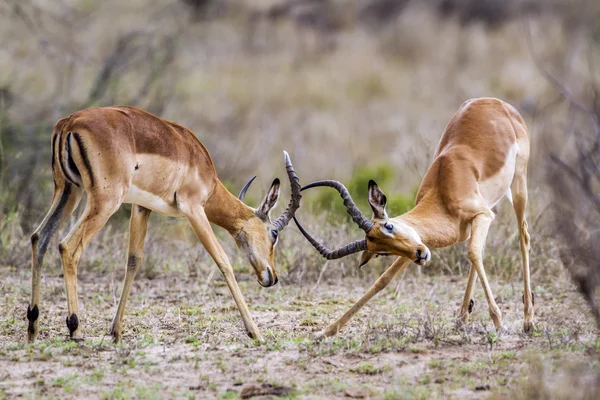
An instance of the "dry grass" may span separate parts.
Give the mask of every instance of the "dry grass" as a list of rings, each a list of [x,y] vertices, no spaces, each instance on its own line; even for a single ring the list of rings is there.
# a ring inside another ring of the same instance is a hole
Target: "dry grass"
[[[150,279],[142,275],[136,279],[125,319],[124,344],[114,347],[106,333],[117,304],[122,269],[99,274],[86,266],[80,270],[81,320],[87,340],[80,344],[69,342],[63,318],[66,312],[62,278],[56,265],[45,269],[40,342],[33,345],[24,344],[26,325],[24,314],[28,290],[27,275],[15,269],[2,269],[0,294],[4,300],[4,312],[0,317],[0,364],[5,372],[0,378],[0,391],[4,396],[95,397],[115,398],[200,397],[238,397],[243,388],[260,382],[291,387],[295,398],[342,397],[349,392],[380,398],[480,398],[479,388],[500,397],[511,398],[541,388],[552,394],[562,381],[577,383],[577,392],[569,391],[572,396],[598,391],[593,379],[597,369],[597,343],[593,323],[574,287],[550,281],[536,286],[537,327],[533,337],[521,334],[522,314],[521,291],[512,284],[494,282],[493,286],[507,329],[498,336],[494,333],[481,289],[475,291],[475,309],[467,326],[457,327],[453,316],[460,303],[466,277],[421,277],[414,269],[367,306],[339,336],[317,344],[311,337],[345,309],[366,289],[366,280],[348,279],[343,284],[291,285],[286,281],[272,289],[261,289],[246,272],[237,275],[267,343],[259,346],[247,338],[233,302],[219,274],[206,279],[213,267],[208,263],[200,263],[201,275],[193,278],[185,267],[173,267],[169,273]]]

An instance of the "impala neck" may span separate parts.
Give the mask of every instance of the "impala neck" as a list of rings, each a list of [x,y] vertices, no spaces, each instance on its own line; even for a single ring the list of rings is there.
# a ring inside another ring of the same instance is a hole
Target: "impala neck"
[[[226,189],[218,178],[214,191],[207,201],[204,208],[209,221],[225,229],[234,236],[240,230],[243,223],[254,216],[254,211]]]
[[[425,198],[411,210],[397,218],[414,228],[420,236],[424,244],[430,248],[440,248],[449,246],[457,241],[459,235],[458,230],[459,226],[458,222],[449,216],[444,206],[435,201],[429,201]]]

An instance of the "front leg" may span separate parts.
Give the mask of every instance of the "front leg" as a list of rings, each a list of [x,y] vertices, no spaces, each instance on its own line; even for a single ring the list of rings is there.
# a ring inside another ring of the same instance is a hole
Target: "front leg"
[[[464,296],[460,311],[458,317],[459,324],[466,323],[469,315],[472,311],[473,305],[472,294],[476,277],[476,270],[475,266],[471,265],[468,280],[467,285]]]
[[[234,275],[232,267],[222,247],[218,241],[203,208],[198,208],[186,215],[195,233],[205,248],[216,263],[221,271],[232,294],[242,317],[246,329],[250,337],[264,342],[264,340],[251,316],[250,312],[240,290]]]
[[[413,261],[403,257],[398,257],[393,263],[377,280],[362,298],[358,300],[348,311],[335,321],[328,326],[324,331],[319,334],[319,337],[328,337],[336,334],[345,326],[355,313],[356,313],[373,297],[387,286],[392,280],[396,276]]]
[[[484,270],[483,261],[483,251],[489,228],[493,218],[486,214],[479,214],[473,219],[471,227],[471,239],[468,248],[468,256],[480,279],[489,307],[489,314],[498,332],[502,327],[502,316],[499,308],[496,303],[490,287]]]

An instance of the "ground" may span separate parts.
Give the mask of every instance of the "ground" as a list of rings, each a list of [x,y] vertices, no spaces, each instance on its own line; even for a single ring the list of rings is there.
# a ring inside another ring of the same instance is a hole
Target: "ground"
[[[428,276],[413,268],[367,305],[338,336],[317,343],[313,336],[353,304],[373,280],[353,278],[331,282],[290,284],[283,279],[275,288],[261,288],[248,273],[238,273],[239,282],[266,342],[260,345],[247,337],[231,296],[218,273],[197,277],[176,270],[150,279],[142,275],[136,280],[125,315],[123,344],[114,345],[107,333],[117,305],[121,278],[117,272],[110,274],[81,269],[79,291],[84,342],[78,343],[67,340],[65,293],[60,269],[47,269],[43,281],[40,337],[34,345],[26,344],[26,310],[29,293],[28,270],[0,269],[0,294],[3,304],[0,313],[0,397],[71,398],[237,398],[255,390],[298,398],[478,398],[493,396],[500,398],[529,397],[533,394],[548,393],[554,398],[585,397],[597,390],[598,348],[597,333],[578,292],[563,279],[536,286],[536,332],[530,336],[522,333],[522,288],[519,280],[502,282],[492,277],[492,287],[504,317],[504,331],[495,333],[481,288],[477,286],[474,309],[469,322],[460,328],[453,317],[459,306],[466,281],[464,276]]]

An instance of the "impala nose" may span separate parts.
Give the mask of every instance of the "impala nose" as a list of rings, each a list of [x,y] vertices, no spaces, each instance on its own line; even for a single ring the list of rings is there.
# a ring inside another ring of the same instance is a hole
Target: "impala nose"
[[[422,248],[418,248],[416,251],[416,257],[414,261],[416,264],[420,265],[424,265],[430,260],[431,256],[431,254],[429,250],[424,246]]]
[[[264,271],[262,273],[261,280],[259,280],[259,284],[264,287],[270,287],[275,285],[278,281],[278,277],[274,275],[273,271],[271,267],[266,267]]]

